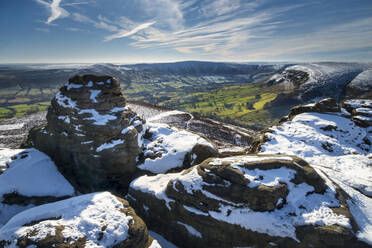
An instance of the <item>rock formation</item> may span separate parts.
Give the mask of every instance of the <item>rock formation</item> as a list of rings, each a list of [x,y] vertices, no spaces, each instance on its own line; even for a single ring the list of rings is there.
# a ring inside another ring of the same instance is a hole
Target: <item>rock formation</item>
[[[292,108],[291,109],[289,114],[288,117],[289,120],[293,118],[295,116],[302,113],[309,112],[317,112],[321,113],[330,112],[339,112],[340,108],[337,103],[335,99],[331,98],[325,98],[314,103],[310,103],[310,104],[296,106]]]
[[[25,211],[15,216],[4,226],[0,230],[0,247],[89,247],[120,247],[127,248],[131,247],[144,248],[149,247],[160,248],[157,242],[150,237],[145,223],[140,219],[129,205],[127,201],[114,196],[107,192],[84,195],[46,205],[33,208]]]
[[[109,76],[79,75],[70,79],[68,84],[62,87],[53,100],[47,114],[47,124],[30,130],[29,143],[47,154],[53,159],[64,176],[82,193],[106,190],[121,192],[125,191],[136,168],[136,159],[142,150],[142,138],[146,130],[145,122],[126,106],[126,101],[120,90],[120,86],[117,80]]]
[[[358,125],[362,127],[367,127],[372,126],[372,100],[362,99],[355,99],[351,100],[347,100],[340,105],[345,109],[350,113],[351,113],[352,120]]]
[[[150,228],[162,234],[167,238],[181,247],[230,247],[243,246],[266,247],[272,246],[285,247],[362,247],[353,234],[354,222],[341,191],[336,187],[329,187],[323,178],[303,160],[293,156],[277,156],[273,155],[261,156],[255,155],[208,159],[200,164],[178,173],[139,177],[132,182],[129,189],[128,198],[132,206],[136,208],[137,213],[147,222]]]
[[[213,143],[207,139],[195,133],[177,128],[166,124],[149,122],[148,124],[149,128],[145,139],[144,140],[144,149],[138,160],[138,169],[139,169],[147,174],[154,174],[180,171],[191,166],[199,163],[210,157],[217,157],[219,154]]]

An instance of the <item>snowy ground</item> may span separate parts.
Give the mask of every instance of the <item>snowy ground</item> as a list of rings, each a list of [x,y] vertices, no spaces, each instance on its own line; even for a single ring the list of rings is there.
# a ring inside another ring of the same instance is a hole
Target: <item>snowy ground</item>
[[[0,149],[0,201],[2,203],[4,194],[15,193],[28,197],[39,197],[48,196],[57,197],[70,196],[74,195],[74,189],[66,179],[60,174],[52,160],[45,154],[35,149]],[[0,203],[0,226],[6,223],[12,216],[21,211],[28,208],[33,207],[33,205],[22,206]]]
[[[286,122],[279,126],[272,128],[274,132],[265,134],[270,139],[261,148],[261,153],[266,154],[280,154],[295,155],[304,159],[310,163],[318,172],[326,174],[331,180],[339,185],[343,190],[349,194],[351,198],[348,203],[352,213],[358,224],[360,231],[357,235],[360,239],[372,244],[372,163],[371,147],[370,143],[372,139],[370,130],[356,126],[351,119],[342,117],[341,114],[304,113],[296,116],[292,121]]]

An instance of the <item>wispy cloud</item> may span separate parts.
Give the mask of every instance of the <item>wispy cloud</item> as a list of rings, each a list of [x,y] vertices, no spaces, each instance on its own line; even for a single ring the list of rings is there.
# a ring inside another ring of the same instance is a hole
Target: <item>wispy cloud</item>
[[[66,3],[61,6],[67,6],[82,5],[88,4],[90,3],[86,1],[84,2],[78,2]]]
[[[125,29],[120,31],[119,32],[112,35],[106,36],[104,40],[107,41],[109,41],[115,39],[122,38],[134,35],[135,34],[138,32],[147,28],[156,23],[154,22],[150,22],[148,23],[144,23],[136,27],[129,31]]]
[[[200,52],[208,54],[219,53],[228,53],[228,50],[236,49],[244,46],[250,39],[268,37],[270,33],[278,24],[271,21],[275,14],[271,13],[259,13],[246,17],[242,16],[237,18],[232,18],[233,14],[227,15],[210,20],[202,22],[193,26],[176,31],[167,31],[154,28],[150,28],[144,31],[144,34],[132,37],[135,40],[132,45],[139,48],[158,47],[170,47],[180,52],[193,53],[191,52],[200,53]]]
[[[72,16],[73,20],[77,21],[78,22],[93,24],[93,26],[100,29],[104,29],[112,32],[116,32],[119,30],[118,27],[115,26],[107,23],[108,20],[107,19],[102,17],[103,16],[98,16],[99,21],[96,21],[84,15],[77,13],[73,13]]]
[[[280,58],[280,57],[291,58],[295,57],[300,58],[303,54],[325,53],[372,47],[370,42],[372,39],[372,27],[368,24],[372,22],[372,17],[368,18],[362,18],[358,20],[351,21],[347,23],[324,27],[320,29],[304,34],[303,33],[295,35],[275,37],[266,40],[260,41],[260,46],[255,46],[255,44],[247,44],[242,50],[243,54],[248,54],[250,60],[263,60],[275,57]],[[231,55],[239,56],[237,52]]]
[[[52,0],[52,2],[50,3],[43,0],[35,0],[39,3],[46,7],[50,12],[50,16],[45,23],[48,24],[50,24],[57,19],[67,17],[69,14],[66,10],[60,7],[62,0]]]

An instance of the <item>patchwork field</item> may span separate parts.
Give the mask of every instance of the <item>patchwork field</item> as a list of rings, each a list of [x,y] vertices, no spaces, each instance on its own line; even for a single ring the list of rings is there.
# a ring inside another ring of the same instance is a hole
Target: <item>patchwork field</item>
[[[123,92],[127,98],[133,101],[139,101],[198,114],[205,117],[208,117],[243,126],[252,126],[261,127],[275,123],[279,117],[270,109],[265,108],[265,104],[275,99],[278,92],[274,89],[257,83],[251,84],[238,84],[230,82],[211,84],[211,77],[207,81],[202,78],[198,78],[198,83],[203,86],[197,87],[186,80],[161,82],[139,83],[133,83],[129,86],[122,83]],[[28,114],[46,110],[59,86],[55,88],[47,89],[34,88],[25,90],[20,89],[16,90],[10,90],[2,92],[4,101],[0,103],[0,121],[15,117],[20,117]],[[218,83],[222,79],[217,79]],[[195,77],[190,80],[196,80]]]

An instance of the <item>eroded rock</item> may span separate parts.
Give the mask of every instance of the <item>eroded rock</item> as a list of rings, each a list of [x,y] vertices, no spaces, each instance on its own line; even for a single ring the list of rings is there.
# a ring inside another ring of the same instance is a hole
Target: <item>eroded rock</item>
[[[331,98],[325,98],[314,103],[303,105],[296,106],[291,109],[288,118],[290,120],[295,116],[302,113],[309,112],[317,112],[321,113],[330,112],[339,112],[340,108],[337,103],[335,99]]]
[[[146,130],[145,122],[130,109],[125,106],[126,101],[120,90],[120,86],[117,80],[109,76],[79,75],[70,79],[67,85],[63,86],[52,101],[47,116],[47,124],[34,128],[29,134],[29,143],[47,154],[53,159],[64,176],[81,192],[108,190],[119,192],[125,192],[127,187],[136,168],[136,157],[142,152],[142,138]]]
[[[337,187],[329,187],[322,177],[311,167],[305,161],[293,156],[277,156],[273,155],[261,156],[256,155],[221,158],[212,158],[179,173],[161,174],[154,176],[143,176],[136,179],[130,185],[128,199],[143,219],[148,223],[150,228],[162,234],[167,238],[181,247],[228,247],[245,246],[266,247],[272,245],[280,247],[332,247],[342,243],[344,247],[359,247],[359,243],[353,234],[353,219],[349,211],[345,200]],[[312,230],[308,234],[306,230]]]

